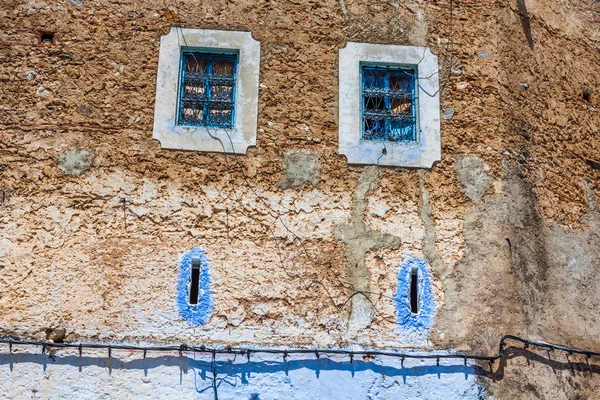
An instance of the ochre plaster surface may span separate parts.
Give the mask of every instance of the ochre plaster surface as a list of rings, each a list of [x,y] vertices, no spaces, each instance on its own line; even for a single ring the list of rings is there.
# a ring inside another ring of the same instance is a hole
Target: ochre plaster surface
[[[495,354],[500,335],[510,333],[571,346],[600,350],[599,216],[600,180],[600,119],[596,106],[600,5],[584,0],[532,0],[525,3],[497,1],[454,2],[450,19],[450,2],[285,1],[187,2],[93,0],[23,1],[7,0],[0,7],[0,334],[44,339],[48,329],[65,329],[65,340],[211,343],[215,345],[413,347],[397,330],[395,297],[399,267],[412,257],[428,261],[437,313],[423,350],[445,349]],[[427,46],[439,57],[441,107],[456,110],[452,118],[441,120],[442,159],[429,170],[350,166],[338,153],[337,58],[346,41]],[[244,156],[165,150],[152,136],[159,39],[175,25],[193,28],[248,31],[261,44],[257,144]],[[594,358],[588,371],[570,370],[563,354],[524,353],[495,366],[499,373],[479,377],[496,399],[532,398],[595,398],[599,384]],[[203,249],[211,269],[212,316],[204,326],[192,326],[179,315],[176,301],[180,257],[194,248]],[[300,184],[282,185],[292,166],[284,153],[308,150],[313,168]],[[73,175],[64,170],[65,154],[81,154],[94,154],[90,165]],[[56,45],[36,45],[39,29],[56,30]],[[595,91],[587,101],[582,96],[582,86]]]

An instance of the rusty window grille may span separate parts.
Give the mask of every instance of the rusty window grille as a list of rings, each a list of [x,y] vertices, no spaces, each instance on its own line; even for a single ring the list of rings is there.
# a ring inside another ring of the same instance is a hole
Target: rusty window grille
[[[181,74],[178,117],[178,125],[196,126],[218,128],[232,128],[234,124],[237,54],[217,54],[192,51],[183,51],[181,59]]]
[[[412,68],[384,66],[361,66],[362,82],[362,138],[368,140],[390,141],[397,142],[414,142],[418,141],[417,128],[417,119],[416,70]]]

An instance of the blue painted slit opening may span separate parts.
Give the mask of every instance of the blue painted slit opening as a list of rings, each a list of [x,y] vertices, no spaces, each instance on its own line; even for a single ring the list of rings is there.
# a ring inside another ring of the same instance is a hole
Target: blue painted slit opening
[[[436,307],[432,289],[431,275],[425,260],[411,257],[400,266],[398,274],[398,284],[394,301],[397,311],[397,321],[400,332],[410,335],[426,336],[430,327],[432,326]]]
[[[180,263],[179,281],[177,288],[177,303],[179,310],[180,316],[184,318],[192,325],[201,325],[206,323],[209,319],[213,310],[213,300],[211,295],[210,282],[211,284],[210,267],[202,249],[195,248],[182,256]]]

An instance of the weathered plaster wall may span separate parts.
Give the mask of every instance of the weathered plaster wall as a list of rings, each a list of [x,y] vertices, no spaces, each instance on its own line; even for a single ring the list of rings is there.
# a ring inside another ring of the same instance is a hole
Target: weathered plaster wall
[[[6,1],[0,7],[0,334],[45,338],[47,329],[65,328],[66,339],[196,342],[224,344],[403,347],[443,348],[485,353],[495,352],[499,337],[507,332],[584,348],[600,349],[598,309],[600,305],[599,260],[600,139],[596,101],[600,5],[585,0],[465,1],[449,2],[284,1],[186,2],[94,0]],[[337,152],[337,55],[347,41],[429,46],[439,56],[442,108],[455,110],[442,123],[442,160],[429,171],[349,166]],[[261,44],[261,59],[257,145],[243,157],[165,150],[151,138],[159,41],[176,23],[187,27],[249,31]],[[522,354],[506,362],[496,376],[480,376],[494,398],[544,398],[550,392],[558,398],[592,398],[598,383],[597,370],[579,374],[564,368],[564,356]],[[436,314],[426,342],[413,341],[398,328],[395,298],[400,266],[412,259],[425,259],[431,271]],[[181,316],[176,302],[181,257],[195,247],[203,250],[209,264],[214,308],[206,325],[194,326]],[[55,46],[35,45],[38,29],[57,30]],[[583,100],[582,86],[594,90],[589,100]]]

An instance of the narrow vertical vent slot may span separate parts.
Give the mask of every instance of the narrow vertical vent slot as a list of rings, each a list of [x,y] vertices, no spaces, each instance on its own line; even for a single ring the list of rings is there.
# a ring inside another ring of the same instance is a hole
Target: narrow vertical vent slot
[[[411,280],[409,298],[410,296],[410,304],[411,312],[414,314],[418,313],[419,309],[419,303],[418,272],[418,268],[413,267],[411,273]]]
[[[189,304],[194,305],[198,304],[199,292],[201,261],[199,257],[192,257],[191,277],[191,281],[189,295]]]

